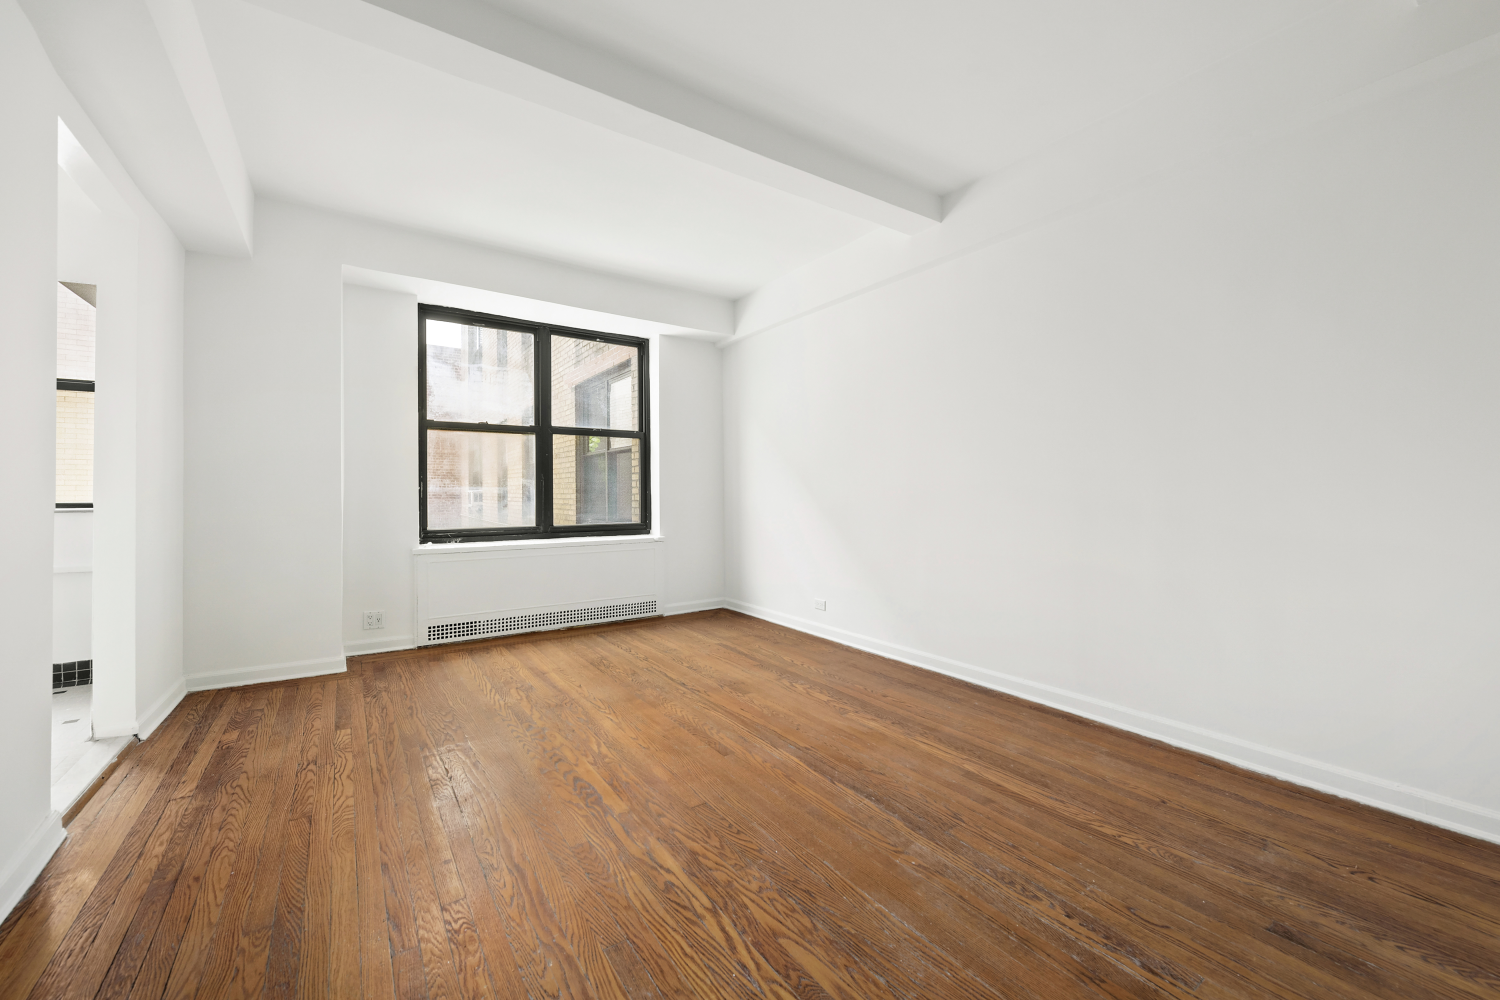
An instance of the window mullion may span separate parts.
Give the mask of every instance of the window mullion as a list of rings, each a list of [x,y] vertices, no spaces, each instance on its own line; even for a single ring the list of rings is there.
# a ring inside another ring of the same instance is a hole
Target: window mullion
[[[535,435],[539,429],[534,425],[516,425],[481,423],[471,423],[460,421],[450,421],[427,419],[423,421],[424,429],[524,435]]]
[[[637,439],[644,439],[645,432],[636,430],[590,427],[553,426],[549,428],[551,433],[566,436],[592,436]]]
[[[545,533],[553,531],[553,438],[551,424],[551,362],[550,329],[541,326],[536,335],[536,348],[534,352],[534,411],[537,430],[536,449],[537,476],[536,489],[536,518],[538,530]]]

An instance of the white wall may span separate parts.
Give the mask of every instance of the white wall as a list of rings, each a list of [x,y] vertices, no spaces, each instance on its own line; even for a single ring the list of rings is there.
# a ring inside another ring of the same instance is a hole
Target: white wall
[[[257,206],[255,256],[248,260],[189,254],[187,288],[187,656],[190,687],[207,687],[343,669],[343,653],[401,644],[411,629],[411,547],[415,542],[415,294],[343,286],[346,267],[389,277],[407,275],[489,294],[523,296],[678,329],[721,329],[729,320],[728,304],[710,297],[586,271],[263,199]],[[706,432],[717,439],[719,362],[711,346],[669,336],[660,350],[662,371],[708,380],[707,385],[666,393],[661,404],[663,481],[689,499],[676,561],[682,584],[668,587],[668,600],[686,604],[720,598],[721,535],[715,527],[722,486],[713,455],[670,457],[673,437],[693,448]],[[362,631],[354,614],[365,609],[386,611],[386,635]]]
[[[0,468],[4,468],[5,486],[0,492],[0,757],[0,894],[0,919],[9,912],[63,837],[49,798],[52,524],[55,483],[55,277],[57,150],[56,113],[51,69],[30,26],[13,0],[0,0],[0,137],[0,325],[0,350],[5,358],[6,390],[0,393]]]
[[[185,306],[186,340],[185,631],[186,671],[190,688],[213,687],[299,673],[321,673],[343,669],[339,624],[341,605],[341,441],[340,260],[263,206],[257,211],[257,245],[253,259],[188,254]]]
[[[418,460],[416,362],[416,295],[349,285],[343,288],[345,517],[344,524],[342,638],[346,651],[354,653],[413,646],[412,546],[417,543],[418,525],[416,482]],[[362,630],[362,611],[383,610],[385,627],[380,630]]]
[[[1494,380],[1500,368],[1500,184],[1500,72],[1492,62],[1285,134],[1256,148],[1229,150],[1028,228],[921,261],[852,292],[835,284],[888,266],[892,249],[871,244],[783,282],[741,310],[762,332],[726,349],[727,590],[732,606],[1470,832],[1500,840],[1500,670],[1500,398]],[[963,204],[943,229],[964,230]]]
[[[154,212],[141,218],[136,240],[138,328],[136,342],[135,478],[136,500],[133,533],[136,543],[134,586],[136,626],[135,713],[138,733],[145,739],[185,695],[183,631],[184,457],[183,309],[184,251],[173,234]],[[101,380],[109,373],[101,367]]]
[[[653,495],[659,531],[665,536],[667,589],[663,611],[669,615],[721,606],[724,593],[724,497],[722,352],[709,342],[677,337],[660,337],[656,346],[658,362],[655,385],[658,395],[656,421],[659,482]]]
[[[180,368],[175,361],[173,304],[180,301],[181,250],[58,79],[27,19],[13,0],[0,0],[0,152],[0,335],[9,385],[0,396],[0,416],[8,429],[0,448],[6,488],[0,492],[0,647],[0,758],[6,762],[0,779],[0,918],[17,902],[64,836],[57,815],[50,812],[50,679],[54,542],[56,321],[59,233],[79,235],[68,223],[89,216],[86,211],[59,219],[59,159],[71,180],[100,213],[85,220],[83,230],[105,223],[112,233],[134,232],[138,245],[123,248],[115,242],[101,255],[72,246],[60,263],[101,268],[99,379],[118,386],[107,404],[97,395],[96,451],[112,455],[110,469],[96,468],[96,501],[109,500],[92,517],[95,541],[105,537],[116,584],[99,590],[99,547],[95,546],[94,610],[103,602],[117,621],[144,592],[151,618],[135,631],[155,641],[145,682],[137,684],[138,650],[115,645],[102,652],[97,630],[91,641],[94,660],[129,661],[129,676],[93,703],[96,733],[102,719],[128,733],[137,730],[136,698],[170,706],[170,685],[180,682],[180,653],[174,661],[178,617],[171,605],[181,585],[172,539],[180,537],[179,502],[173,495],[180,475],[180,446],[174,443],[174,399],[180,399]],[[136,357],[120,346],[138,342],[153,350],[144,379],[135,377]],[[150,550],[141,560],[117,558],[133,549],[137,531],[146,535]],[[123,428],[143,427],[151,437],[114,448]],[[143,418],[129,400],[142,385],[154,398]],[[145,484],[149,509],[139,518],[119,516],[139,509],[135,489]],[[112,457],[122,453],[147,459],[137,470]],[[67,121],[71,145],[60,143],[59,117]],[[125,579],[120,567],[145,567],[139,578]]]
[[[53,618],[51,663],[59,663],[91,659],[92,583],[92,510],[75,508],[58,510],[53,516]]]

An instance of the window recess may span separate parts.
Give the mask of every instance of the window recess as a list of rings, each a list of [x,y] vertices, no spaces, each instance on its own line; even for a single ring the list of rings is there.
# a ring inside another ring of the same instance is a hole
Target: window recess
[[[418,310],[420,541],[443,542],[633,534],[650,532],[647,342],[642,339],[521,321],[485,314],[424,305]]]

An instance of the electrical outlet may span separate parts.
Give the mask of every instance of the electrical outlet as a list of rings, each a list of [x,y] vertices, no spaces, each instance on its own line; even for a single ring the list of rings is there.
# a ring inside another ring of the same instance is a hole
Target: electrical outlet
[[[367,630],[380,629],[384,629],[383,618],[383,611],[365,611],[363,614],[363,629]]]
[[[813,605],[814,609],[820,611],[826,611],[826,600],[814,600]]]

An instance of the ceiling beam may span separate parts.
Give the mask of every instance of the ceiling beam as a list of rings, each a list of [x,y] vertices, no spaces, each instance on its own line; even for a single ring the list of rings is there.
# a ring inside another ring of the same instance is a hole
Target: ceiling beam
[[[933,227],[943,218],[940,195],[824,145],[726,105],[611,54],[574,41],[478,0],[249,0],[258,5],[362,43],[651,144],[902,233],[913,234]]]
[[[218,176],[247,249],[251,246],[254,205],[253,190],[192,0],[145,0],[213,168]]]
[[[86,0],[20,0],[59,75],[142,194],[189,250],[244,256],[251,252],[254,195],[203,39],[192,0],[116,0],[107,4]]]

